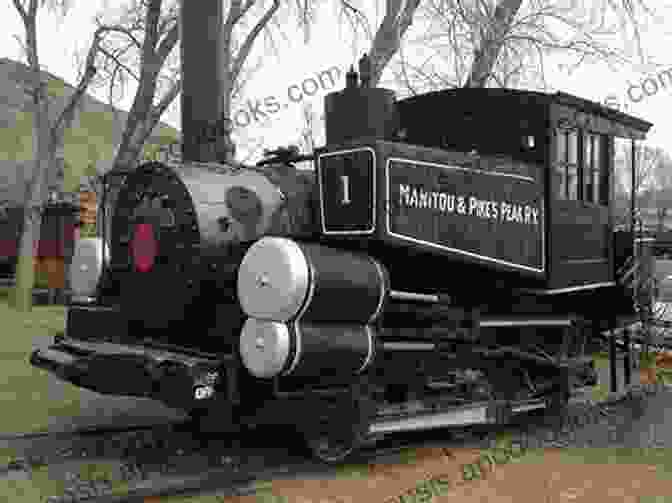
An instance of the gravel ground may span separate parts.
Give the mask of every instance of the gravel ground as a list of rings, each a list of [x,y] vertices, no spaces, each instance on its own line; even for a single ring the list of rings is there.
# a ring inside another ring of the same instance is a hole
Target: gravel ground
[[[670,417],[670,411],[672,404],[672,391],[668,388],[650,396],[645,396],[643,405],[637,402],[614,405],[611,409],[612,414],[606,417],[603,424],[592,425],[577,432],[577,441],[581,444],[592,447],[654,448],[672,447],[672,432],[669,427],[665,428],[665,419]]]
[[[672,389],[668,387],[660,387],[657,393],[646,396],[643,401],[639,401],[620,403],[613,406],[613,414],[607,418],[605,431],[594,427],[587,428],[579,434],[580,440],[592,441],[596,447],[604,447],[611,446],[631,448],[662,447],[672,447],[672,432],[668,426],[667,431],[664,427],[666,419],[672,419]],[[624,385],[623,368],[623,363],[620,359],[617,364],[617,373],[618,389],[622,390]],[[598,369],[598,375],[601,382],[609,386],[609,369]],[[638,371],[634,369],[631,376],[632,382],[636,382],[638,378]]]

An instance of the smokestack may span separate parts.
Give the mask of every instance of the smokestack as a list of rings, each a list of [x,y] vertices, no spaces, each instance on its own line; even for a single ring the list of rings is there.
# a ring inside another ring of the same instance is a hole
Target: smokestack
[[[326,140],[328,145],[344,144],[365,139],[377,139],[394,141],[393,135],[397,128],[398,120],[395,103],[395,93],[390,90],[371,86],[372,70],[372,64],[369,56],[365,53],[359,61],[359,76],[354,70],[352,66],[346,76],[346,86],[343,91],[333,92],[325,96],[325,116]],[[357,85],[358,76],[361,84]]]
[[[211,162],[223,159],[223,143],[221,138],[223,131],[222,66],[221,61],[223,18],[223,2],[219,0],[180,0],[180,34],[182,79],[181,106],[182,152],[184,161]]]

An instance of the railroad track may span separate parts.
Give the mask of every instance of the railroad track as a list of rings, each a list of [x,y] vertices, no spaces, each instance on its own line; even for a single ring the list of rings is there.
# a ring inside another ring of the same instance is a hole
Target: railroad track
[[[132,425],[120,427],[112,426],[95,427],[63,432],[42,432],[8,435],[0,435],[0,442],[9,448],[22,451],[26,454],[8,465],[0,468],[0,474],[13,470],[25,468],[31,468],[56,463],[65,459],[81,459],[99,455],[102,441],[108,446],[112,443],[122,444],[139,433],[159,431],[178,431],[189,427],[188,420],[168,423],[145,425]]]
[[[118,428],[99,428],[69,433],[23,435],[12,437],[14,441],[46,442],[33,450],[33,457],[4,470],[26,470],[41,466],[94,458],[116,459],[120,469],[120,476],[127,485],[124,496],[111,494],[109,486],[73,479],[63,498],[52,501],[135,502],[150,497],[212,493],[233,495],[248,494],[255,491],[255,482],[274,478],[316,476],[328,478],[334,473],[335,468],[316,463],[298,449],[287,450],[289,436],[275,434],[276,445],[262,434],[242,436],[222,435],[199,438],[189,431],[190,422],[180,422],[167,424]],[[511,440],[530,447],[548,446],[548,432],[578,428],[598,422],[608,414],[605,410],[614,403],[593,404],[580,400],[570,404],[565,414],[559,417],[538,410],[519,415],[508,425],[483,425],[471,428],[431,430],[396,434],[384,437],[374,445],[363,448],[350,461],[357,464],[393,463],[401,453],[422,447],[435,447],[448,451],[452,449],[485,449],[493,445],[500,434],[508,435]],[[559,435],[552,447],[563,447],[563,440]],[[547,439],[531,445],[530,439]],[[63,448],[71,452],[63,455]],[[120,448],[111,448],[111,443]]]

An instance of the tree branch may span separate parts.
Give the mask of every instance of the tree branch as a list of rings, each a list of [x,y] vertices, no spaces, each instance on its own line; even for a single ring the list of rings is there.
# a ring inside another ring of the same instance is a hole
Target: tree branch
[[[141,60],[141,74],[149,73],[155,76],[158,72],[156,65],[156,55],[155,51],[159,36],[157,28],[160,17],[162,0],[149,0],[147,8],[145,28],[145,36],[142,47]]]
[[[162,67],[166,59],[170,53],[173,49],[179,39],[179,25],[176,23],[165,36],[161,41],[156,51],[156,57],[158,66]]]
[[[231,82],[236,80],[243,65],[250,52],[255,40],[259,34],[264,28],[280,7],[280,0],[274,0],[272,5],[248,34],[246,38],[234,60],[230,73]]]
[[[133,70],[126,65],[120,61],[118,57],[110,53],[108,50],[101,47],[99,49],[100,53],[110,59],[114,62],[116,68],[120,68],[126,71],[130,75],[134,78],[139,81],[140,80],[140,76],[136,74]]]
[[[398,50],[405,32],[411,24],[416,10],[419,6],[420,0],[407,0],[402,10],[401,0],[387,0],[386,5],[386,12],[383,20],[376,33],[371,49],[369,53],[373,64],[373,69],[371,81],[371,86],[376,86],[380,80],[383,71],[389,61]]]
[[[142,45],[138,39],[135,36],[131,30],[127,28],[120,25],[103,25],[106,31],[113,32],[117,32],[126,35],[133,43],[138,49],[142,49]]]
[[[156,123],[165,111],[180,93],[182,89],[182,81],[183,80],[179,79],[174,82],[155,106],[152,107],[152,111],[150,112],[150,116],[154,121]]]
[[[14,5],[16,9],[20,15],[23,21],[24,25],[27,24],[27,17],[28,15],[25,9],[21,3],[20,0],[13,0]]]
[[[101,37],[108,29],[104,27],[98,27],[94,33],[93,40],[88,52],[84,65],[84,72],[74,92],[71,96],[67,104],[58,117],[52,129],[51,137],[54,144],[58,144],[63,134],[65,129],[69,127],[74,117],[74,112],[78,104],[96,73],[95,60],[100,48]]]
[[[479,46],[475,47],[475,54],[472,69],[464,87],[484,87],[487,81],[491,76],[502,47],[504,43],[505,34],[511,31],[513,20],[521,6],[522,0],[500,0],[496,7],[493,15],[483,23],[479,24],[482,31]]]
[[[34,22],[35,22],[37,12],[38,4],[38,0],[30,0],[29,5],[28,14],[28,18]]]
[[[232,29],[249,10],[254,4],[256,0],[248,0],[243,6],[241,0],[232,0],[227,17],[224,30],[231,34]]]

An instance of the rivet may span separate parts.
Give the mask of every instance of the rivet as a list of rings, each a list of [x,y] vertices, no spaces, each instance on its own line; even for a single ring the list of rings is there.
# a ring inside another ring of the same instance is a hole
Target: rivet
[[[263,273],[260,274],[256,276],[257,284],[259,287],[265,287],[269,285],[270,284],[269,279],[267,274]]]

